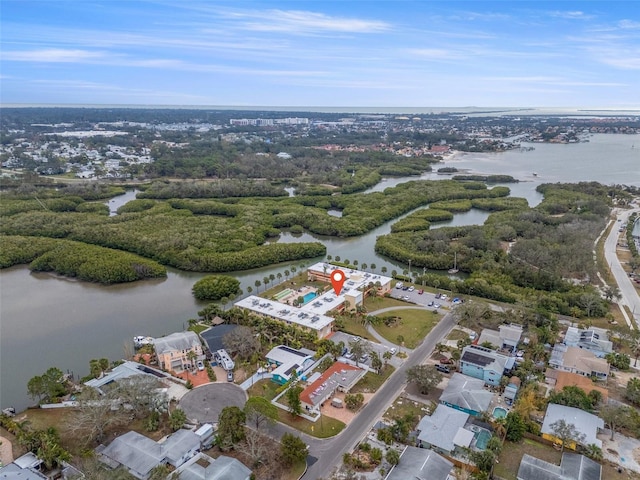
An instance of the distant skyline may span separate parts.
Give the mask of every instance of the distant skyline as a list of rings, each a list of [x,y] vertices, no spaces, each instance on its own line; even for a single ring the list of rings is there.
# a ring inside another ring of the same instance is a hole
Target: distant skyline
[[[111,104],[357,107],[546,107],[640,109],[640,1],[490,1],[279,1],[62,1],[0,0],[0,103],[5,104]]]

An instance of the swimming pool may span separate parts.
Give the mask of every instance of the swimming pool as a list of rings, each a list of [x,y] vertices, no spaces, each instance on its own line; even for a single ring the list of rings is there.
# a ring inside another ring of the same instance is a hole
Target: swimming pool
[[[312,300],[316,297],[316,293],[314,292],[309,292],[303,296],[303,304],[305,304]]]
[[[475,443],[475,447],[480,450],[485,450],[488,442],[492,435],[488,430],[483,429],[479,429],[479,430],[475,435],[476,440]]]
[[[495,407],[493,411],[493,417],[496,419],[502,418],[506,417],[507,413],[506,409],[505,409],[501,407]]]

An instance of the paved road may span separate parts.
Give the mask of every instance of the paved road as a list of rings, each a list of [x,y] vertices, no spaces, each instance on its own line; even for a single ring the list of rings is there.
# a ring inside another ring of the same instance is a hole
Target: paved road
[[[618,217],[621,221],[615,224],[605,242],[605,246],[604,251],[606,260],[615,279],[618,285],[621,296],[619,302],[621,306],[626,306],[636,315],[635,324],[630,328],[638,328],[637,319],[640,314],[640,298],[631,280],[625,272],[616,254],[616,249],[618,238],[620,234],[618,230],[619,226],[626,226],[630,214],[635,211],[640,211],[640,207],[632,210],[624,210],[618,211]]]
[[[336,465],[341,464],[343,454],[351,450],[363,438],[403,389],[406,383],[406,370],[411,367],[423,363],[433,351],[436,344],[442,340],[451,330],[454,326],[455,322],[452,314],[448,312],[432,330],[421,344],[411,354],[405,363],[398,368],[376,394],[347,427],[347,428],[336,437],[327,440],[309,439],[308,443],[310,447],[309,452],[310,456],[318,460],[310,466],[306,473],[302,478],[306,480],[315,480],[329,476]]]

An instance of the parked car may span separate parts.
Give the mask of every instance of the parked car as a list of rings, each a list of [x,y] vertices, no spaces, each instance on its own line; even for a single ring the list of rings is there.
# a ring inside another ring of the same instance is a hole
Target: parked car
[[[434,301],[429,301],[431,302],[428,302],[427,306],[431,307],[434,306]]]
[[[408,289],[409,292],[413,292],[415,290],[414,286],[410,286]]]
[[[440,308],[441,308],[441,304],[437,303],[434,303],[433,307],[437,309]]]
[[[405,286],[403,287],[402,288],[403,291],[408,291],[409,289],[409,287],[407,286]]]
[[[349,359],[353,359],[354,355],[352,352],[348,352],[344,354],[344,358]]]
[[[391,354],[391,355],[395,355],[397,352],[397,348],[393,347],[389,350]]]
[[[204,364],[201,360],[197,361],[197,368],[199,371],[203,371],[205,368]]]
[[[416,292],[420,295],[421,295],[425,292],[423,291],[425,290],[421,289]]]
[[[452,364],[453,362],[452,360],[446,357],[441,357],[439,361],[441,365],[442,364]]]
[[[440,299],[441,298],[441,294],[440,293],[436,293],[435,296],[436,299]]]
[[[368,354],[364,354],[358,359],[359,363],[365,363],[369,360],[369,356]]]
[[[441,294],[441,297],[439,297],[443,300],[446,300],[448,298],[447,294]]]
[[[449,368],[445,366],[438,364],[436,364],[436,370],[443,373],[448,374],[451,372]]]
[[[229,382],[233,382],[234,380],[234,376],[233,371],[227,371],[227,381]]]
[[[396,284],[396,288],[399,289],[400,289],[404,286],[402,282],[397,282]]]
[[[454,297],[452,301],[452,303],[457,305],[458,304],[462,303],[462,300],[460,298],[456,297]]]

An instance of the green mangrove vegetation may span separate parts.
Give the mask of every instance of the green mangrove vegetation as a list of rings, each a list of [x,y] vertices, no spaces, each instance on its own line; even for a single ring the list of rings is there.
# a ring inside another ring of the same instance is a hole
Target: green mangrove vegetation
[[[493,211],[483,226],[446,227],[435,230],[407,230],[405,219],[398,222],[402,227],[376,239],[376,252],[413,266],[439,270],[452,269],[455,260],[458,269],[468,274],[468,278],[460,280],[433,274],[420,275],[414,279],[418,283],[509,303],[529,303],[549,312],[578,316],[603,316],[607,310],[607,303],[589,282],[596,274],[592,254],[594,240],[605,226],[611,203],[617,195],[624,197],[626,192],[612,192],[610,188],[596,183],[544,184],[537,188],[545,197],[542,203],[534,208],[529,208],[525,200],[516,198],[474,199],[469,202],[472,206]],[[463,208],[463,201],[431,203],[442,209]]]
[[[82,280],[107,284],[129,282],[148,278],[165,277],[167,273],[165,267],[151,260],[145,259],[133,254],[129,253],[73,241],[39,237],[9,236],[0,236],[0,268],[6,268],[13,265],[29,263],[29,268],[33,271],[43,271],[52,272]]]
[[[192,292],[196,299],[201,300],[217,301],[223,298],[235,297],[241,293],[240,282],[236,279],[232,277],[223,275],[210,275],[196,282],[192,288]]]

